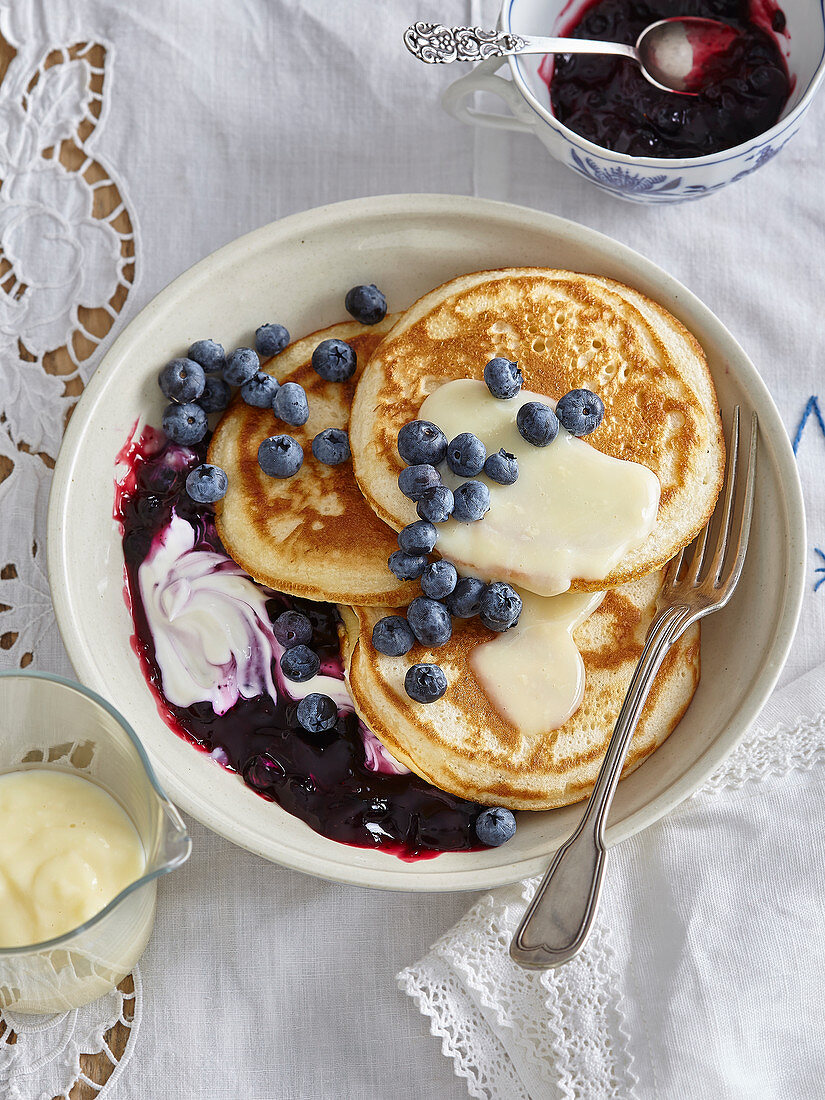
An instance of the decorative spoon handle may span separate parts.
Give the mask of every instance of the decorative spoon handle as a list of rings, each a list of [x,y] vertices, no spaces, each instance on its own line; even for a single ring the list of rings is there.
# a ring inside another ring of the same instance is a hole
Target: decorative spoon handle
[[[525,53],[574,53],[613,54],[638,60],[637,48],[625,44],[578,39],[526,36],[474,27],[452,27],[426,22],[417,22],[406,30],[404,37],[405,45],[414,56],[428,64],[447,63],[455,61],[477,62],[493,57]]]

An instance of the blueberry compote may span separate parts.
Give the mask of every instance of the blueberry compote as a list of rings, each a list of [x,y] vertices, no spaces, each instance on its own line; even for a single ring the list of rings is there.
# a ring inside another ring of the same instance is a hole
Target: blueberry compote
[[[115,514],[122,526],[128,595],[135,627],[134,645],[168,726],[243,778],[245,783],[266,799],[273,800],[324,836],[359,847],[381,848],[404,859],[427,858],[444,851],[475,850],[481,847],[475,836],[474,823],[482,807],[436,789],[412,773],[390,774],[368,768],[363,733],[355,713],[342,710],[335,729],[320,735],[305,733],[296,722],[297,704],[279,692],[277,704],[268,694],[239,701],[221,716],[207,702],[181,708],[169,702],[162,692],[162,678],[138,583],[138,571],[156,539],[170,523],[173,512],[195,528],[197,547],[225,553],[215,530],[211,507],[192,502],[184,489],[187,471],[204,460],[208,440],[190,449],[170,448],[159,434],[148,428],[138,440],[127,444],[120,456],[128,470],[117,486]],[[320,654],[323,672],[342,677],[336,607],[275,594],[266,603],[271,620],[291,606],[307,614],[313,623],[313,648]]]
[[[773,7],[766,27],[752,21],[748,0],[596,0],[573,26],[563,29],[567,37],[599,39],[634,44],[643,29],[657,20],[679,16],[698,16],[718,19],[740,31],[720,61],[725,72],[697,96],[662,92],[649,83],[634,62],[608,56],[566,55],[545,58],[538,72],[549,86],[553,113],[564,125],[599,146],[632,156],[664,158],[695,158],[729,148],[758,136],[776,123],[791,91],[788,72],[773,32],[785,31],[785,15]]]

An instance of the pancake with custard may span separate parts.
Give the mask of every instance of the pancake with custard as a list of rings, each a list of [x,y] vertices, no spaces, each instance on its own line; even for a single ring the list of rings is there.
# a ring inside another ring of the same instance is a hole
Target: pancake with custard
[[[355,475],[363,493],[379,517],[398,530],[416,518],[415,505],[401,494],[396,481],[403,464],[397,453],[397,433],[404,424],[417,418],[424,399],[447,383],[460,379],[481,379],[486,362],[497,355],[518,361],[527,391],[555,400],[571,389],[586,388],[598,394],[605,406],[604,420],[586,442],[607,456],[640,464],[657,475],[661,490],[658,511],[649,534],[602,575],[571,576],[572,591],[595,591],[622,585],[660,568],[696,535],[709,518],[723,480],[724,440],[714,388],[701,347],[686,329],[657,303],[613,280],[572,272],[529,268],[482,272],[459,277],[430,292],[412,306],[375,351],[359,381],[349,421]],[[503,571],[496,575],[531,589],[530,577]],[[467,573],[472,563],[456,562]],[[469,422],[462,430],[476,430]]]
[[[312,437],[329,427],[347,428],[351,403],[359,373],[396,318],[390,317],[370,328],[354,322],[342,323],[299,340],[260,368],[283,382],[296,381],[306,389],[310,415],[305,425],[294,428],[277,419],[271,409],[251,407],[237,396],[219,422],[209,446],[208,460],[227,471],[229,485],[225,498],[216,505],[216,527],[228,554],[255,579],[273,589],[312,600],[396,606],[409,603],[416,594],[415,585],[398,581],[386,566],[389,555],[398,548],[395,532],[380,519],[366,503],[354,479],[351,461],[332,467],[320,463],[311,453]],[[289,479],[272,478],[262,472],[256,456],[262,439],[281,432],[293,436],[304,449],[304,462],[297,474]],[[335,384],[321,379],[310,364],[312,352],[322,340],[333,338],[348,341],[357,353],[358,367],[352,380]]]
[[[501,688],[520,704],[505,717],[506,706],[491,703],[488,682],[479,674],[477,660],[489,645],[492,668],[503,664],[496,649],[521,627],[496,636],[477,620],[454,620],[452,639],[434,650],[418,644],[405,656],[390,658],[372,646],[372,628],[387,610],[361,607],[341,609],[346,633],[347,680],[357,712],[395,758],[440,789],[488,805],[500,805],[516,810],[542,810],[574,803],[590,795],[655,609],[663,574],[656,572],[605,593],[598,607],[573,630],[572,639],[582,658],[584,678],[582,701],[558,728],[540,725],[556,660],[549,661],[545,678],[529,673],[504,680]],[[623,776],[635,770],[672,732],[689,704],[699,680],[699,624],[694,625],[669,650],[647,700],[629,750]],[[443,697],[429,704],[416,703],[405,693],[404,676],[413,664],[434,662],[442,666],[449,684]],[[585,601],[587,596],[568,594],[553,599]],[[528,651],[535,639],[526,637]]]

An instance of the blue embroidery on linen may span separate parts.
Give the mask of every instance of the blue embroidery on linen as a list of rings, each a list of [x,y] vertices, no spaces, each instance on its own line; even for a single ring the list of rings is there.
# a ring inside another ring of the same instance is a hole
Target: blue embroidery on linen
[[[818,424],[823,435],[825,438],[825,419],[819,406],[818,397],[812,395],[808,400],[793,440],[793,453],[797,454],[802,437],[809,418],[813,415]]]
[[[813,551],[817,554],[823,563],[821,567],[814,569],[815,574],[824,574],[814,583],[814,593],[825,583],[825,552],[818,548]]]

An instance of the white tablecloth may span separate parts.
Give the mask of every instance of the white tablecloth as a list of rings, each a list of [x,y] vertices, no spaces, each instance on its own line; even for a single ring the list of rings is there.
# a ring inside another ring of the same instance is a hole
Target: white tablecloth
[[[437,95],[457,72],[418,65],[404,52],[400,34],[416,18],[493,23],[495,0],[471,3],[257,0],[222,5],[213,0],[0,0],[0,30],[16,51],[0,87],[0,240],[20,282],[30,289],[18,299],[0,291],[0,472],[13,471],[0,486],[0,668],[22,664],[70,674],[50,611],[43,569],[44,502],[62,423],[78,387],[48,373],[49,354],[84,323],[83,306],[100,306],[122,283],[113,329],[87,360],[78,358],[77,375],[86,380],[112,338],[163,285],[195,261],[236,236],[280,216],[334,200],[385,192],[444,191],[510,200],[579,220],[636,248],[670,271],[716,311],[763,371],[791,435],[822,381],[822,261],[825,254],[825,201],[822,190],[825,97],[813,106],[800,133],[776,160],[736,186],[694,204],[651,208],[618,202],[554,163],[532,137],[467,129],[441,113]],[[460,895],[394,895],[329,884],[265,863],[191,823],[195,849],[187,867],[161,884],[156,932],[142,963],[142,1018],[129,1062],[107,1093],[113,1097],[312,1098],[443,1100],[467,1095],[412,1003],[395,988],[394,974],[415,960],[474,900]],[[782,681],[787,683],[825,661],[825,589],[814,591],[825,561],[825,435],[813,414],[798,449],[810,518],[810,570],[800,630]],[[90,183],[66,182],[40,154],[80,126],[82,149],[104,182],[116,184],[134,230],[135,276],[118,257],[130,227],[121,219],[102,230],[91,209]],[[59,47],[61,64],[47,69],[42,60]],[[770,890],[769,864],[758,887]],[[104,47],[84,55],[81,42]]]

